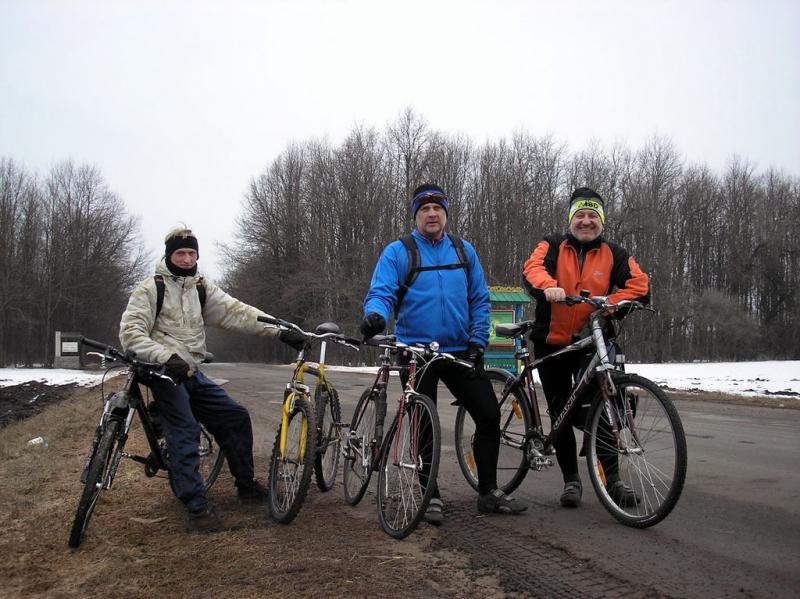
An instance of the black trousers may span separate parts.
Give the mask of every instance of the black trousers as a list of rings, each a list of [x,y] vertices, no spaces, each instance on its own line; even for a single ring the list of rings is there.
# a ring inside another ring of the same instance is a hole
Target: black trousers
[[[551,360],[538,370],[539,376],[548,406],[549,412],[552,418],[559,414],[568,399],[586,354],[579,352],[570,352]],[[587,409],[573,408],[571,422],[567,422],[553,444],[560,469],[565,482],[579,480],[576,441],[573,427],[582,428],[586,423]],[[603,414],[598,427],[598,458],[603,466],[608,485],[618,479],[618,459],[615,451],[616,443],[607,417]],[[537,359],[549,355],[563,348],[541,343],[534,343],[534,354]],[[579,405],[592,403],[596,389],[591,389],[587,396],[578,398]]]
[[[417,380],[416,391],[427,396],[437,403],[438,383],[442,381],[455,398],[466,410],[475,423],[476,432],[474,437],[473,448],[478,477],[479,493],[484,494],[496,489],[496,472],[500,441],[500,410],[490,380],[484,375],[470,379],[470,372],[463,367],[453,363],[440,360],[428,366],[421,378]],[[457,357],[467,359],[466,352],[452,352]],[[401,356],[400,363],[407,363],[411,356]],[[434,492],[434,497],[439,497],[438,487]]]

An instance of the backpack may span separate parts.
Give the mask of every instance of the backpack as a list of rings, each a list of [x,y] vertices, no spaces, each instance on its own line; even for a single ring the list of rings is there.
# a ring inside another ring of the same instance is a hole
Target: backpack
[[[165,291],[165,283],[162,275],[154,275],[154,280],[157,294],[156,303],[156,311],[154,321],[158,319],[163,306]],[[200,277],[197,282],[196,287],[201,307],[201,314],[204,307],[206,299],[206,290],[203,277]]]
[[[448,233],[447,237],[451,240],[460,262],[456,264],[420,267],[421,263],[419,249],[414,240],[412,235],[407,235],[399,239],[405,247],[408,255],[409,266],[409,270],[403,283],[398,290],[395,307],[395,319],[399,311],[402,302],[409,288],[417,279],[419,272],[423,271],[463,269],[469,284],[470,268],[462,238]]]

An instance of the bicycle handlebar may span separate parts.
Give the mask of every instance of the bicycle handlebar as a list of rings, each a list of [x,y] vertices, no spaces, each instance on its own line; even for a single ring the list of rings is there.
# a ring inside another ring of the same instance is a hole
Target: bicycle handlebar
[[[171,378],[164,374],[164,365],[160,363],[154,363],[142,361],[137,359],[135,353],[130,351],[122,352],[114,347],[85,337],[81,337],[80,342],[85,345],[102,351],[105,358],[114,361],[119,361],[129,365],[135,368],[144,370],[153,376],[159,377],[174,383]]]
[[[622,300],[617,303],[610,303],[607,296],[593,296],[589,297],[579,296],[566,296],[565,301],[556,303],[562,303],[571,306],[581,303],[589,304],[599,310],[609,311],[613,311],[624,308],[633,309],[642,309],[655,312],[654,309],[639,301],[633,300]]]
[[[377,335],[373,337],[365,339],[363,344],[388,349],[394,352],[404,350],[408,351],[428,362],[438,358],[442,358],[470,369],[475,368],[473,363],[456,357],[450,353],[438,351],[439,344],[437,342],[409,344],[397,341],[395,335]]]
[[[358,351],[361,343],[359,339],[342,334],[333,332],[315,333],[306,331],[294,323],[269,315],[258,316],[257,321],[278,326],[288,330],[292,330],[301,334],[310,339],[330,340],[338,344],[347,346]]]

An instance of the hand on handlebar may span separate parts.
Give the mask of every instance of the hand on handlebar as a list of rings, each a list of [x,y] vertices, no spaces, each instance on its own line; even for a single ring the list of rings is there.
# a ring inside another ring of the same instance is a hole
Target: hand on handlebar
[[[307,347],[307,339],[305,335],[290,329],[281,330],[278,336],[280,340],[288,345],[297,351],[301,351]]]
[[[478,344],[473,342],[469,342],[466,356],[466,360],[472,363],[473,365],[472,369],[467,373],[467,378],[472,379],[481,377],[484,372],[484,348]]]
[[[365,339],[369,339],[382,332],[386,326],[386,321],[382,315],[372,312],[374,313],[367,314],[362,321],[359,328]]]
[[[165,374],[171,378],[176,384],[180,384],[186,381],[189,377],[191,373],[191,368],[189,364],[176,354],[172,354],[168,360],[164,363]]]
[[[546,301],[551,302],[562,302],[566,300],[566,293],[564,289],[559,287],[550,288],[544,289],[544,294]]]

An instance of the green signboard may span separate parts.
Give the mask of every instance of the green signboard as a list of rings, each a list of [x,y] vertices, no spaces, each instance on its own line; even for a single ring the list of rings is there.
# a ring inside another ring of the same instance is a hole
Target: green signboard
[[[509,338],[501,337],[497,337],[495,333],[495,328],[497,324],[514,324],[514,310],[491,310],[490,315],[490,321],[489,344],[492,346],[499,346],[514,347],[514,340]]]

